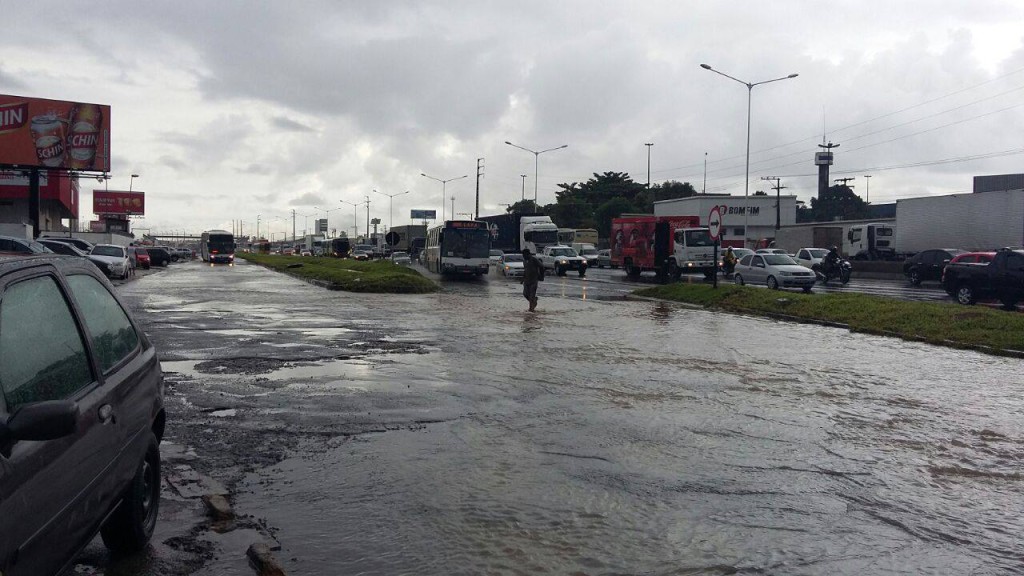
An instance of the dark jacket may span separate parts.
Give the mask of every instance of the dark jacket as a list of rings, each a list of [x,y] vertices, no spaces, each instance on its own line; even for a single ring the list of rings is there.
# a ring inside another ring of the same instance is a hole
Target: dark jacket
[[[524,271],[523,284],[538,283],[543,276],[543,265],[539,259],[532,255],[529,258],[525,259],[524,266]]]

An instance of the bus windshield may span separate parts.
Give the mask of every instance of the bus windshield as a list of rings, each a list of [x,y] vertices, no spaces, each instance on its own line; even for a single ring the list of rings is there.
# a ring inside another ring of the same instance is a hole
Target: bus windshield
[[[207,244],[210,253],[225,254],[233,254],[235,247],[233,235],[211,234],[208,239]]]
[[[464,258],[488,258],[490,249],[490,232],[485,229],[471,229],[447,228],[444,232],[444,254]]]

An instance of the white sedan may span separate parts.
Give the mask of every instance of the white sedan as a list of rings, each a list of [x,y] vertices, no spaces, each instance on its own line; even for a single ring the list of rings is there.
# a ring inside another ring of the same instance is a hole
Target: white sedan
[[[768,288],[773,289],[797,287],[810,293],[816,281],[816,276],[813,271],[796,263],[790,256],[782,254],[754,254],[744,256],[736,266],[734,276],[734,282],[739,285],[764,283]]]
[[[90,254],[91,259],[100,261],[107,265],[110,277],[124,279],[128,277],[130,270],[130,261],[126,248],[122,246],[110,244],[97,244],[91,249]]]
[[[795,259],[797,263],[813,270],[819,266],[824,257],[828,255],[829,251],[827,249],[819,248],[802,248],[796,252]]]
[[[524,275],[524,259],[522,255],[517,253],[508,253],[501,256],[498,260],[496,265],[504,277],[520,277]]]

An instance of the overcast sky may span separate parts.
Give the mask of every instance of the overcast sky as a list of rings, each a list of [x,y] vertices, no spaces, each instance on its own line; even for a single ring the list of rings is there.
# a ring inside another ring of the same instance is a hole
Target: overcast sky
[[[912,0],[727,2],[459,1],[135,2],[0,1],[6,29],[0,39],[0,93],[112,105],[112,189],[132,187],[146,191],[146,217],[135,226],[163,232],[230,226],[241,219],[249,232],[260,214],[262,230],[283,231],[295,208],[299,232],[330,208],[330,227],[352,231],[355,203],[370,199],[370,217],[389,221],[389,194],[409,192],[393,198],[394,223],[409,224],[409,209],[441,209],[441,183],[422,177],[421,172],[442,179],[469,175],[446,186],[458,213],[474,211],[476,159],[484,158],[480,191],[481,215],[497,213],[524,194],[533,197],[535,156],[504,144],[505,140],[536,151],[568,144],[568,148],[539,155],[539,202],[551,203],[558,183],[584,181],[595,172],[624,171],[646,183],[648,142],[652,183],[677,179],[702,189],[707,155],[707,192],[743,194],[748,88],[700,67],[701,62],[749,83],[798,73],[799,77],[753,88],[752,94],[750,191],[762,189],[762,176],[781,176],[785,191],[807,201],[817,193],[813,156],[823,139],[838,143],[831,177],[856,177],[854,191],[863,196],[870,173],[870,202],[970,191],[974,174],[1024,173],[1024,2]],[[84,180],[81,204],[91,208],[91,190],[103,184]],[[357,212],[360,232],[365,229],[365,205]]]

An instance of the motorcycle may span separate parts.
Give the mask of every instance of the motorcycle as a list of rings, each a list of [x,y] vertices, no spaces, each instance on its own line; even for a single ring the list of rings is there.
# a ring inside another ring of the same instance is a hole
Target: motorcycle
[[[838,262],[830,267],[826,267],[824,263],[815,270],[818,278],[823,284],[827,284],[830,280],[837,279],[844,285],[848,283],[850,279],[852,271],[852,266],[849,260],[841,259]]]
[[[720,266],[720,270],[724,277],[728,278],[732,277],[735,271],[735,262],[727,262],[723,261]]]

